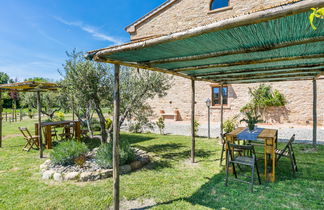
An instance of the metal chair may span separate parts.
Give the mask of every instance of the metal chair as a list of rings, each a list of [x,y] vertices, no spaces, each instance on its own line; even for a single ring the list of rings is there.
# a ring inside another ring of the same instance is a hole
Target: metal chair
[[[225,186],[229,185],[228,184],[229,169],[230,163],[232,166],[234,175],[237,181],[239,181],[250,184],[250,189],[252,193],[253,191],[254,177],[255,168],[257,172],[258,180],[259,184],[261,184],[261,181],[259,172],[257,164],[255,152],[254,147],[253,145],[242,145],[232,144],[228,142],[227,143],[228,147],[228,151],[226,159],[226,177]],[[251,183],[237,178],[237,174],[235,168],[235,164],[239,165],[243,165],[250,166],[252,169]],[[251,156],[247,156],[241,155],[234,157],[233,151],[236,149],[246,151],[246,154],[251,154]]]
[[[294,176],[296,171],[297,172],[298,170],[295,155],[292,145],[295,139],[295,133],[290,139],[287,144],[284,148],[285,149],[279,150],[281,149],[276,149],[275,154],[276,152],[277,157],[276,162],[276,166],[281,157],[286,157],[290,159],[293,174]]]
[[[34,148],[35,145],[35,149],[39,149],[39,144],[38,140],[39,136],[32,136],[28,129],[24,127],[18,127],[21,132],[23,135],[26,141],[26,143],[24,147],[23,146],[23,150],[27,151],[28,153],[30,150],[30,149]]]

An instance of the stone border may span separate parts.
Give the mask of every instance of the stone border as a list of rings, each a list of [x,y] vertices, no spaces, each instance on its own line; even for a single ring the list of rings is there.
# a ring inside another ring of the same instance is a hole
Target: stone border
[[[71,180],[80,182],[97,181],[95,180],[105,179],[113,176],[113,169],[100,169],[96,171],[92,172],[58,172],[53,169],[50,169],[51,160],[47,160],[42,164],[41,163],[40,168],[42,175],[42,179],[47,180],[53,179],[54,181],[58,181],[58,182]],[[132,162],[132,163],[121,166],[120,167],[120,173],[122,174],[126,174],[131,172],[142,168],[150,162],[150,159],[148,155],[144,151],[140,150],[141,154],[138,158],[139,159]],[[139,151],[139,148],[135,150]]]

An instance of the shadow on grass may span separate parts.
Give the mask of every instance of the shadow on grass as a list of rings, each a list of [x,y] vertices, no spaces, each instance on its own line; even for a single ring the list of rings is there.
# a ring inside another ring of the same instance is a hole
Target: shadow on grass
[[[161,157],[165,159],[177,160],[188,159],[186,158],[190,157],[191,150],[184,150],[186,151],[175,152],[171,152],[164,154],[161,155]],[[201,158],[206,158],[212,155],[213,152],[211,151],[206,151],[201,149],[197,149],[199,150],[196,150],[195,156]]]
[[[142,142],[154,139],[153,137],[145,136],[138,134],[125,133],[121,134],[121,142],[124,139],[128,141],[131,144],[139,143]]]
[[[179,143],[167,143],[165,144],[158,144],[147,146],[135,146],[137,147],[148,152],[150,152],[159,153],[174,150],[176,150],[184,147],[186,147]]]

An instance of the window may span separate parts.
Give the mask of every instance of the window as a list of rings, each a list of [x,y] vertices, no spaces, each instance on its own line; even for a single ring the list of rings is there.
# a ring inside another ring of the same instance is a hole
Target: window
[[[219,105],[221,104],[220,99],[220,88],[222,87],[212,87],[212,105]],[[223,103],[224,105],[228,105],[228,88],[227,86],[223,86]]]
[[[229,5],[229,0],[212,0],[210,6],[210,10],[213,10],[221,8],[228,7]]]

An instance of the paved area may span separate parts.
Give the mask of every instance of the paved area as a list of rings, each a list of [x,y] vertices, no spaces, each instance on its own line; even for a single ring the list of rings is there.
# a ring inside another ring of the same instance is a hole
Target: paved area
[[[294,134],[296,134],[296,142],[301,143],[312,143],[312,126],[303,126],[291,124],[266,125],[265,125],[262,124],[257,127],[279,129],[279,141],[286,141]],[[165,120],[165,133],[169,134],[180,135],[191,136],[190,121],[179,121],[178,122],[170,120]],[[208,133],[208,122],[200,122],[199,130],[198,135],[203,137],[207,137]],[[211,137],[214,138],[219,136],[220,130],[220,123],[211,123]],[[319,144],[324,144],[324,127],[318,127],[317,134],[317,139]],[[153,132],[156,133],[160,133],[156,127]]]

